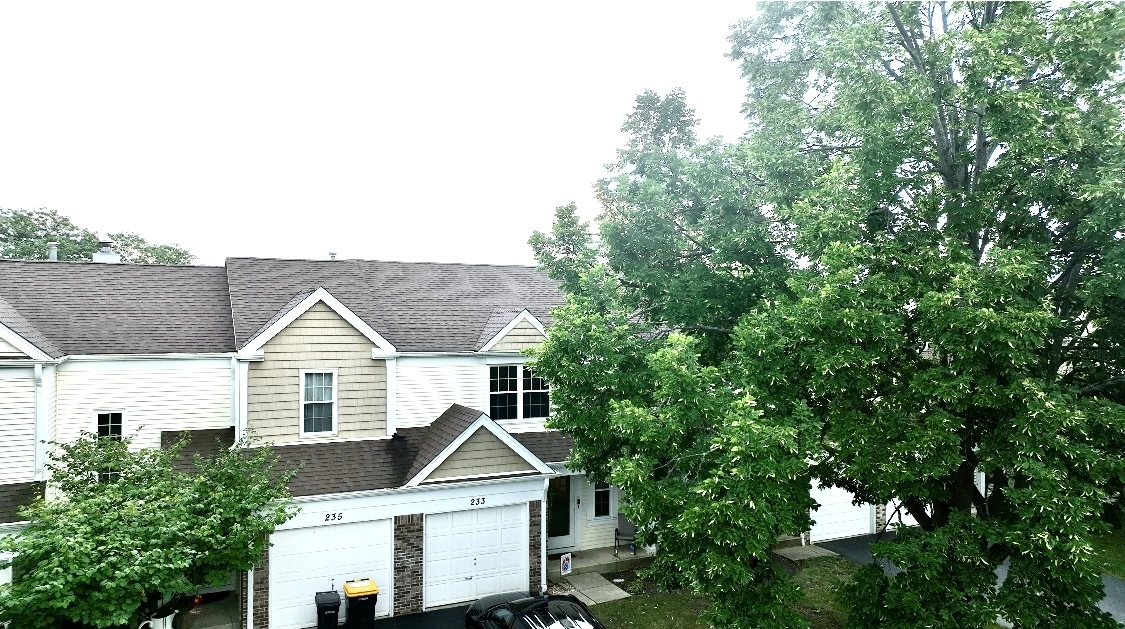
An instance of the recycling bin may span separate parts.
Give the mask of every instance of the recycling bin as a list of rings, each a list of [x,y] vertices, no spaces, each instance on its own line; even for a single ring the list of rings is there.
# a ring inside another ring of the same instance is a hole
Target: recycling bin
[[[370,579],[365,578],[345,582],[343,587],[346,599],[346,628],[351,629],[374,629],[375,611],[379,590],[375,582]]]
[[[339,593],[335,591],[324,591],[315,593],[315,601],[317,609],[317,629],[336,629],[338,625],[339,614],[339,610],[341,602]]]

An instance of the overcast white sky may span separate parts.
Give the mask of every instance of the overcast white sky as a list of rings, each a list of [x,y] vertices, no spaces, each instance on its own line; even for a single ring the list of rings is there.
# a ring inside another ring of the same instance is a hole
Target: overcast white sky
[[[345,258],[486,263],[534,263],[526,241],[534,229],[549,229],[554,207],[574,201],[590,219],[599,212],[590,188],[623,143],[619,128],[639,91],[683,88],[702,121],[702,135],[738,136],[744,128],[739,109],[744,89],[736,64],[726,58],[728,25],[753,13],[752,2],[674,3],[605,0],[558,3],[504,2],[7,2],[0,4],[0,208],[57,209],[80,225],[99,231],[134,231],[154,242],[176,242],[195,252],[203,264],[220,264],[227,255],[324,259],[331,250]]]

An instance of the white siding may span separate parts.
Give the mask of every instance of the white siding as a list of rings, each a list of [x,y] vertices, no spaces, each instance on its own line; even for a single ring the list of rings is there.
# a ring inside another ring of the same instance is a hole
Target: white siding
[[[0,483],[28,482],[34,479],[35,425],[35,389],[34,370],[27,368],[0,368],[0,452]]]
[[[397,427],[403,428],[429,425],[452,404],[456,403],[487,413],[489,409],[488,402],[488,367],[481,359],[425,358],[402,357],[398,359],[396,381],[397,389]]]
[[[579,532],[577,551],[597,548],[612,547],[614,542],[614,531],[617,525],[617,494],[616,489],[611,489],[610,512],[609,517],[594,518],[594,484],[588,481],[584,475],[572,475],[572,482],[576,482],[576,490],[582,501],[575,518],[575,524]]]
[[[229,359],[194,359],[190,360],[128,360],[97,362],[67,362],[59,367],[57,389],[57,439],[64,442],[76,439],[81,431],[93,431],[95,427],[94,411],[124,411],[125,433],[132,436],[135,447],[159,447],[161,431],[227,428],[231,425],[231,376]]]
[[[0,338],[0,356],[9,357],[26,357],[26,355],[14,346],[9,343],[2,338]]]

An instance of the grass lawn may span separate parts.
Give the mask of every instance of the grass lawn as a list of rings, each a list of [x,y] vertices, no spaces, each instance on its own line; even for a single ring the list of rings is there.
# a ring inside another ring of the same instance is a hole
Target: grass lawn
[[[708,606],[707,598],[684,591],[663,592],[648,582],[638,582],[632,572],[605,575],[609,579],[621,578],[625,581],[617,584],[632,593],[633,597],[598,605],[593,608],[594,614],[610,629],[708,629],[707,625],[699,620],[699,616]],[[794,579],[806,596],[795,608],[809,620],[813,629],[841,629],[844,625],[845,615],[832,598],[832,588],[838,583],[848,579],[858,566],[843,558],[830,557],[806,561]]]
[[[1094,539],[1094,548],[1105,567],[1105,571],[1119,578],[1125,579],[1125,530],[1115,530]]]

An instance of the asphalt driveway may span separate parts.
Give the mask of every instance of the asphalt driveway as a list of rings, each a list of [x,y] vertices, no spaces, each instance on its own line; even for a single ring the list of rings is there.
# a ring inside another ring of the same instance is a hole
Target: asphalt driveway
[[[465,605],[418,613],[378,620],[373,624],[378,629],[462,629],[464,625],[464,617],[469,605]]]
[[[877,535],[867,535],[853,538],[818,543],[817,545],[832,551],[857,563],[866,564],[873,563],[873,557],[870,550],[871,544],[876,541]],[[1125,581],[1104,573],[1102,576],[1105,587],[1105,598],[1098,604],[1101,609],[1111,614],[1117,622],[1125,623]],[[1006,578],[1008,566],[1006,562],[996,570],[999,584]],[[899,571],[895,566],[886,563],[881,566],[889,574],[893,574]],[[882,540],[894,539],[895,535],[892,531],[882,535]]]

